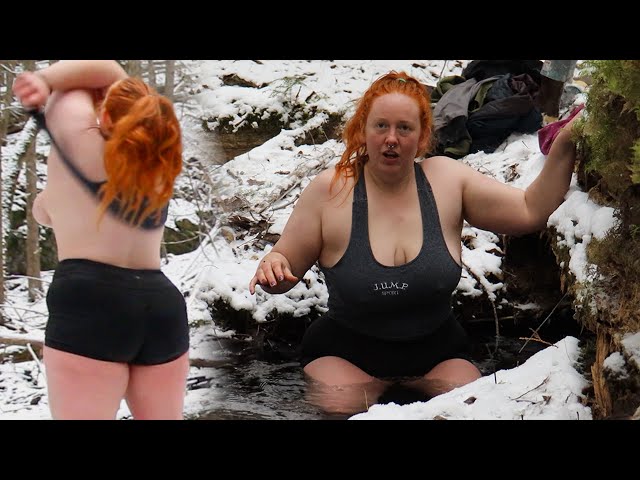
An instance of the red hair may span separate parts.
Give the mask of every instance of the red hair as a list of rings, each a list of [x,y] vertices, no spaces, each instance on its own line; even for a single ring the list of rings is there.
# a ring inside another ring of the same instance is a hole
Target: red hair
[[[367,118],[370,112],[373,101],[379,97],[391,93],[400,93],[415,100],[420,110],[420,124],[421,128],[417,155],[422,156],[430,150],[432,136],[432,116],[430,95],[425,85],[403,72],[392,71],[375,80],[358,102],[355,113],[346,124],[342,135],[346,148],[335,168],[335,173],[331,183],[331,189],[340,177],[354,177],[354,185],[357,181],[368,158],[366,148],[365,129]]]
[[[102,107],[112,121],[105,144],[104,163],[108,180],[101,189],[100,218],[114,199],[118,199],[123,208],[121,213],[125,219],[131,214],[131,224],[138,225],[156,211],[153,217],[160,218],[161,210],[169,201],[173,193],[174,182],[182,167],[182,144],[180,126],[170,100],[160,95],[139,78],[130,77],[113,84],[105,97]]]

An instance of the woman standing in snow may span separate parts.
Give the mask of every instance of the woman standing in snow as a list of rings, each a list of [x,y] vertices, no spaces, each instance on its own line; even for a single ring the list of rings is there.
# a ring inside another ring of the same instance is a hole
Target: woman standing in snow
[[[508,186],[448,157],[438,156],[415,162],[430,150],[432,126],[430,99],[424,84],[404,73],[391,72],[376,80],[362,97],[343,134],[346,148],[335,168],[320,173],[302,193],[277,244],[261,260],[248,288],[253,295],[257,284],[268,293],[284,293],[291,289],[314,263],[318,261],[327,283],[329,294],[328,312],[309,327],[302,341],[302,364],[314,395],[308,396],[327,412],[352,414],[364,410],[395,382],[434,396],[478,379],[482,374],[467,358],[468,337],[451,313],[451,296],[461,277],[461,231],[465,220],[478,228],[502,233],[523,234],[544,228],[549,215],[560,205],[569,185],[576,155],[570,128],[565,128],[555,140],[543,170],[526,191]]]
[[[39,223],[53,228],[60,260],[47,295],[49,318],[46,328],[44,355],[50,409],[54,419],[114,419],[124,397],[135,419],[181,419],[189,364],[188,359],[189,335],[184,297],[160,270],[160,249],[164,225],[175,179],[182,167],[182,148],[180,127],[171,102],[158,94],[141,80],[129,77],[116,61],[62,61],[36,72],[25,72],[16,78],[12,89],[24,107],[31,109],[47,108],[34,116],[50,135],[52,146],[47,165],[47,186],[34,202],[34,216]]]

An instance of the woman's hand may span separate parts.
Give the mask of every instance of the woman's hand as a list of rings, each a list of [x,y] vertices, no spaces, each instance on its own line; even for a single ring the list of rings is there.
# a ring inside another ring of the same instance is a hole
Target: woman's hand
[[[574,125],[582,116],[583,112],[579,111],[566,123],[558,131],[553,139],[553,142],[548,152],[548,156],[553,161],[575,161],[575,143],[573,131]]]
[[[51,88],[44,77],[34,72],[25,72],[18,75],[14,81],[12,89],[14,94],[26,109],[37,109],[45,105],[51,92]]]
[[[270,252],[260,261],[255,274],[251,280],[249,286],[249,290],[252,295],[255,293],[255,287],[257,283],[266,291],[270,293],[280,293],[276,287],[281,286],[285,283],[295,284],[300,280],[292,274],[290,265],[287,259],[281,254],[277,252]],[[293,286],[291,285],[286,285],[285,292]]]

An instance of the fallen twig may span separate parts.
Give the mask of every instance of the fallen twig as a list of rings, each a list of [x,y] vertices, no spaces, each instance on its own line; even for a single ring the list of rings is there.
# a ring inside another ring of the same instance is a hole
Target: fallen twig
[[[535,330],[532,336],[533,337],[519,337],[517,338],[521,340],[534,341],[545,344],[545,345],[549,346],[553,346],[557,347],[557,346],[549,342],[542,340]]]
[[[36,339],[23,336],[19,337],[18,336],[14,337],[12,336],[0,335],[0,344],[16,345],[21,346],[27,346],[31,344],[40,349],[44,346],[44,342]]]
[[[524,393],[519,396],[512,399],[510,400],[517,400],[524,396],[525,395],[537,389],[543,385],[548,381],[549,377],[547,376],[540,384]]]
[[[534,331],[534,335],[537,335],[537,338],[540,338],[538,332],[538,331],[551,316],[559,305],[564,300],[568,293],[568,290],[557,303],[548,315]],[[521,353],[524,348],[525,348],[529,341],[528,339],[521,348],[518,353]]]
[[[38,368],[38,375],[42,372],[44,377],[44,370],[40,361],[38,357],[31,346],[31,343],[27,343],[27,348],[32,357],[36,363]]]
[[[497,352],[499,345],[499,340],[500,336],[499,329],[499,320],[496,308],[495,303],[492,299],[489,291],[483,284],[479,276],[474,273],[462,259],[461,260],[462,265],[466,270],[467,272],[475,278],[477,282],[480,286],[485,292],[493,308],[495,328],[496,329],[495,342],[495,348],[494,352]]]

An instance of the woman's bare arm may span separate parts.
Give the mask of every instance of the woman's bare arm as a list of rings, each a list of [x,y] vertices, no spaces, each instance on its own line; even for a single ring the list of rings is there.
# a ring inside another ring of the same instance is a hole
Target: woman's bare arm
[[[58,62],[36,72],[24,72],[17,76],[13,86],[13,91],[25,108],[38,108],[44,106],[53,91],[64,91],[78,89],[96,90],[103,89],[128,76],[116,61],[110,60],[70,60]]]
[[[326,203],[329,184],[333,171],[325,171],[318,175],[304,190],[297,202],[280,238],[271,251],[261,259],[254,276],[250,281],[249,290],[252,295],[255,291],[255,285],[259,284],[267,293],[284,293],[293,288],[313,264],[318,260],[322,246],[322,206]]]
[[[576,157],[575,145],[571,137],[573,122],[579,117],[575,117],[557,136],[545,161],[544,167],[536,179],[524,190],[509,186],[469,168],[463,175],[463,213],[466,220],[474,226],[499,233],[522,234],[539,230],[545,227],[549,216],[562,203],[569,188]]]

